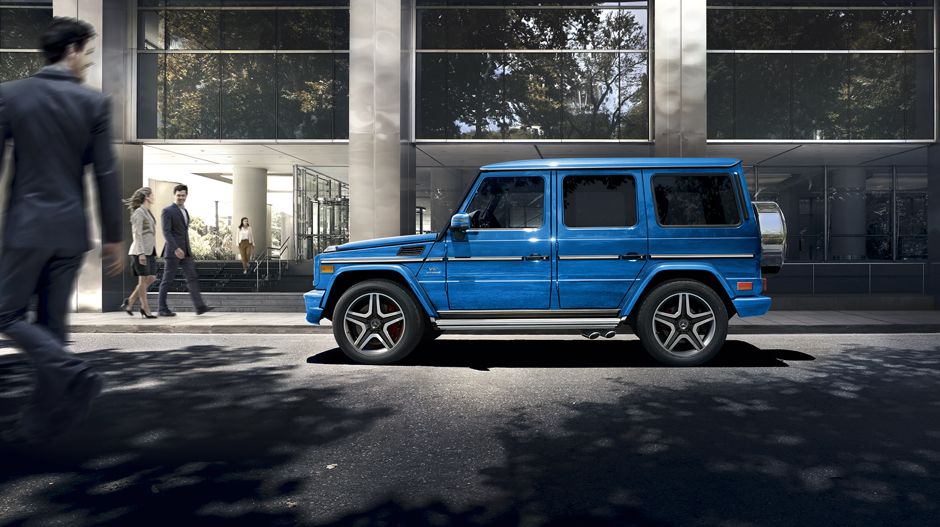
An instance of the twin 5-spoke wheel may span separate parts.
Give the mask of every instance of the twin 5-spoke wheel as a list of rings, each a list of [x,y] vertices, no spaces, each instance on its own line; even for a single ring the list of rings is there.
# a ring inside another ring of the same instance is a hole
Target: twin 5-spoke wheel
[[[333,322],[334,337],[345,354],[355,361],[368,364],[385,364],[394,362],[404,357],[414,349],[420,341],[425,329],[426,317],[418,311],[417,302],[412,293],[391,280],[371,280],[353,286],[342,295],[335,308]]]
[[[694,366],[708,361],[720,350],[727,336],[728,324],[728,314],[723,302],[711,288],[697,281],[685,280],[673,280],[660,285],[645,298],[640,306],[635,331],[646,349],[656,359],[667,364],[679,366]]]

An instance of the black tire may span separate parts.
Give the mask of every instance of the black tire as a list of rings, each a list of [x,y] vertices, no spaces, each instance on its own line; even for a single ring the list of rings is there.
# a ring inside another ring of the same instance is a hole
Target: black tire
[[[659,361],[672,366],[693,366],[702,364],[714,357],[724,344],[728,329],[728,315],[725,305],[715,291],[700,282],[689,280],[672,280],[659,285],[641,302],[636,320],[635,332],[648,352]]]
[[[418,301],[410,291],[393,281],[376,279],[364,282],[353,286],[342,295],[336,305],[332,322],[334,336],[342,351],[352,360],[366,364],[389,364],[402,359],[416,347],[425,331],[427,317],[418,307]]]

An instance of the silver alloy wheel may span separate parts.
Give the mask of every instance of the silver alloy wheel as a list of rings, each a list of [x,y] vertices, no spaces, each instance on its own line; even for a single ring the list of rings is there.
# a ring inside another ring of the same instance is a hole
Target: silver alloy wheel
[[[365,354],[379,354],[387,352],[398,343],[405,331],[405,317],[401,307],[390,296],[380,293],[366,293],[355,299],[349,306],[344,315],[344,328],[347,339],[359,351]]]
[[[690,293],[677,293],[665,298],[656,308],[651,321],[653,333],[659,344],[667,351],[671,353],[692,355],[700,352],[712,342],[716,329],[716,318],[715,314],[707,302],[697,295]]]

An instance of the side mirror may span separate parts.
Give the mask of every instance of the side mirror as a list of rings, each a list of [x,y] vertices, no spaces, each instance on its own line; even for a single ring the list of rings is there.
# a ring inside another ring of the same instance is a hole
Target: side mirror
[[[470,219],[469,214],[461,213],[453,215],[450,227],[450,229],[456,241],[461,241],[465,239],[466,233],[470,225]]]

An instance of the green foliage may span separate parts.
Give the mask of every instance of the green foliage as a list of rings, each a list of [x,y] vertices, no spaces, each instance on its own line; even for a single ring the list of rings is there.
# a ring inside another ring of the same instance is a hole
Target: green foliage
[[[220,221],[220,227],[217,238],[215,230],[210,228],[202,218],[193,216],[190,221],[189,230],[190,242],[193,258],[199,260],[231,260],[233,257],[231,249],[232,237],[231,226]]]

